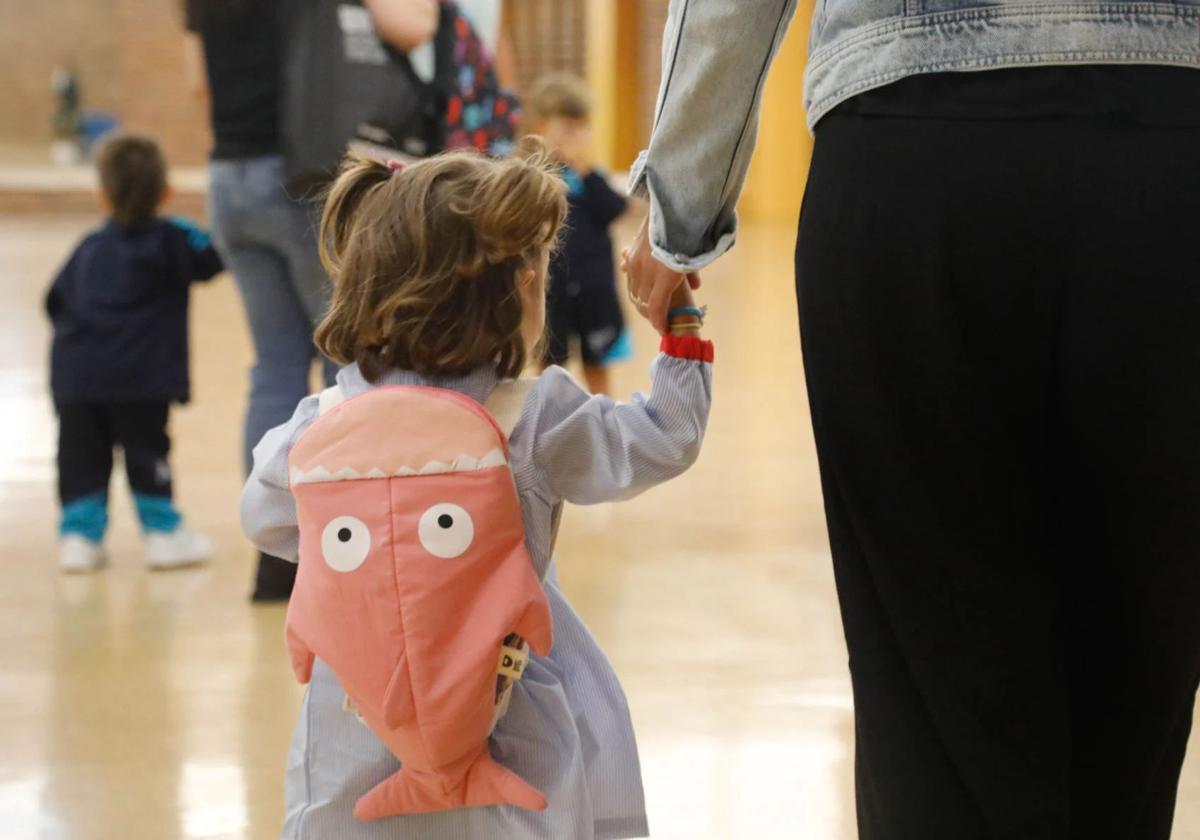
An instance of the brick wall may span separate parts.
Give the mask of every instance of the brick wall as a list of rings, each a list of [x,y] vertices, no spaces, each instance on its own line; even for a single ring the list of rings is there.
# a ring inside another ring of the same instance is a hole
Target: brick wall
[[[639,0],[638,11],[639,17],[638,26],[640,31],[639,42],[640,46],[638,76],[639,147],[644,147],[648,142],[653,124],[654,110],[661,77],[661,50],[663,30],[667,19],[668,0]]]
[[[185,85],[181,47],[181,12],[178,0],[56,0],[37,2],[26,0],[0,0],[0,147],[39,153],[48,148],[51,136],[51,118],[55,105],[50,88],[51,70],[57,65],[73,65],[82,84],[84,108],[116,114],[127,128],[152,133],[161,140],[173,164],[202,163],[209,146],[206,117],[201,106],[188,96]]]
[[[586,15],[585,0],[507,0],[506,15],[510,26],[517,58],[518,87],[525,89],[542,75],[552,72],[569,72],[583,77],[586,72]]]
[[[668,0],[604,0],[618,5],[613,8],[620,19],[616,31],[629,34],[630,42],[619,50],[618,61],[626,64],[618,70],[624,77],[620,83],[622,100],[619,106],[629,117],[618,120],[617,165],[628,165],[636,152],[645,146],[651,133],[654,109],[660,79],[662,33],[667,18]],[[506,12],[517,55],[519,86],[524,87],[543,74],[560,70],[586,76],[587,32],[587,0],[507,0]]]
[[[161,140],[173,164],[202,163],[210,144],[205,111],[187,92],[183,70],[181,0],[0,0],[0,150],[23,148],[40,154],[49,147],[54,104],[50,90],[50,73],[57,64],[74,64],[82,83],[85,109],[115,113],[127,128],[150,132]],[[586,74],[586,0],[507,0],[522,86],[550,70]],[[658,78],[661,34],[667,0],[638,0],[640,101],[636,105],[642,119],[642,138],[648,136]]]

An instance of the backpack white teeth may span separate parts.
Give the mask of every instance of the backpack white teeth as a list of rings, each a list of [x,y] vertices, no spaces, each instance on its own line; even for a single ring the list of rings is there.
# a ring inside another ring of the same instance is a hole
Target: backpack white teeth
[[[454,461],[451,466],[453,471],[473,471],[478,469],[478,460],[470,455],[464,454],[460,454]]]
[[[496,467],[505,466],[508,462],[502,450],[498,448],[490,451],[479,459],[464,453],[459,455],[450,463],[432,460],[419,469],[407,465],[399,467],[390,476],[402,477],[476,471]],[[298,467],[292,467],[289,473],[289,478],[292,485],[352,480],[389,478],[389,473],[378,467],[374,467],[364,473],[350,467],[344,467],[332,472],[323,466],[318,465],[306,471]]]
[[[479,460],[477,469],[481,469],[503,466],[508,463],[502,450],[497,448],[490,451]]]
[[[306,471],[298,467],[294,467],[290,470],[289,477],[290,484],[295,485],[309,483],[316,483],[340,480],[340,473],[345,471],[339,471],[339,476],[335,476],[322,466],[318,465]]]

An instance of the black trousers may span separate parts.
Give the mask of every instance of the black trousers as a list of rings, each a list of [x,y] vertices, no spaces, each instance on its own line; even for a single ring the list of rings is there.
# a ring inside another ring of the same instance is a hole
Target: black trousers
[[[799,231],[797,285],[807,380],[855,696],[858,816],[861,840],[1167,840],[1200,670],[1200,135],[1200,129],[1145,128],[1097,118],[1014,122],[874,118],[834,112],[820,124]]]
[[[168,464],[170,441],[167,430],[169,404],[166,400],[108,404],[61,404],[56,407],[59,416],[58,479],[59,498],[64,507],[74,500],[106,491],[113,465],[113,448],[122,447],[128,480],[134,494],[170,498],[172,494],[171,475]]]

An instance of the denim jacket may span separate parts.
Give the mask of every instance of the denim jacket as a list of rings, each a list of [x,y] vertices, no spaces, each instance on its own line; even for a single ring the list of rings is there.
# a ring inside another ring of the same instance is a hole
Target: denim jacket
[[[1170,64],[1200,68],[1200,0],[1161,2],[1099,2],[1087,0],[816,0],[803,98],[810,129],[838,103],[858,93],[915,74],[1051,64]],[[764,78],[796,9],[796,0],[671,0],[663,45],[663,69],[652,139],[631,170],[630,192],[650,198],[650,239],[655,257],[673,269],[689,272],[704,267],[733,245],[737,227],[736,205],[754,147]]]

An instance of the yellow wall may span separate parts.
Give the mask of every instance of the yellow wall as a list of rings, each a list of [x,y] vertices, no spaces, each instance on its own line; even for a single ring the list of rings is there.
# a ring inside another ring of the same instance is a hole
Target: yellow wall
[[[587,39],[587,75],[593,98],[591,119],[593,132],[593,154],[598,162],[609,167],[613,159],[617,134],[618,90],[615,79],[617,63],[615,45],[617,41],[618,17],[616,11],[617,5],[610,0],[588,0],[585,31]]]
[[[812,139],[806,127],[802,98],[803,73],[806,61],[809,24],[813,9],[813,0],[801,0],[795,18],[775,60],[764,91],[763,106],[756,150],[738,212],[747,221],[794,224],[797,219],[812,150]]]
[[[738,210],[747,221],[792,224],[796,221],[812,148],[802,106],[802,88],[810,20],[814,0],[801,0],[796,16],[776,58],[764,91],[762,115],[755,156]],[[638,65],[639,7],[637,0],[587,0],[588,79],[594,95],[593,112],[594,153],[598,162],[613,169],[628,166],[644,141],[638,134],[639,86],[650,82],[640,77]]]
[[[593,96],[592,124],[593,128],[593,154],[599,163],[610,169],[622,169],[630,165],[640,150],[642,139],[638,136],[639,116],[637,108],[640,101],[639,88],[642,83],[639,71],[639,12],[637,0],[587,0],[587,76]]]

